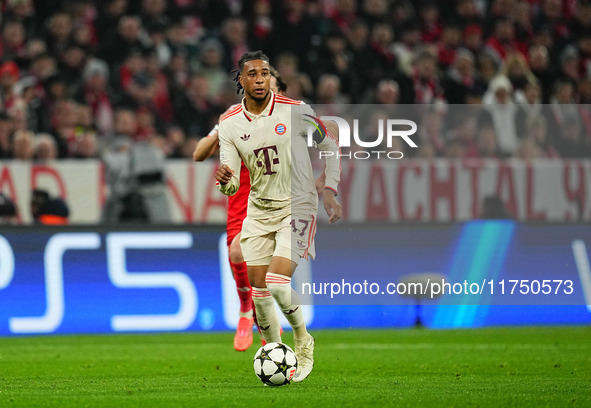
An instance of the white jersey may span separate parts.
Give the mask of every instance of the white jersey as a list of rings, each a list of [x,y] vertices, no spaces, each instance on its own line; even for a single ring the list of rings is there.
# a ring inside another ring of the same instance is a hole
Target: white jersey
[[[255,115],[247,111],[243,102],[221,119],[219,127],[220,162],[229,166],[234,172],[229,183],[222,185],[217,183],[219,190],[227,195],[233,195],[238,191],[239,185],[240,161],[242,160],[250,172],[251,190],[249,197],[248,218],[267,218],[275,212],[280,213],[296,211],[312,211],[317,212],[318,200],[307,143],[308,120],[314,116],[312,109],[301,101],[297,101],[271,92],[271,99],[261,114]],[[334,154],[326,156],[326,187],[336,191],[340,178],[340,169],[339,148],[333,136],[329,134],[316,146],[322,150],[332,151]]]

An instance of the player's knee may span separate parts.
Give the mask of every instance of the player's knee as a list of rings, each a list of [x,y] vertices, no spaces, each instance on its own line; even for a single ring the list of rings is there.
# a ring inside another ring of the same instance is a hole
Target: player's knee
[[[237,237],[233,239],[229,247],[229,257],[232,263],[239,263],[244,262],[244,258],[242,253],[242,249],[241,249],[239,236],[237,236]]]
[[[266,267],[262,266],[248,266],[248,273],[249,281],[252,287],[261,288],[266,288],[265,278],[266,276]]]
[[[229,257],[232,263],[242,263],[244,260],[241,249],[239,244],[235,245],[232,243],[229,249]]]

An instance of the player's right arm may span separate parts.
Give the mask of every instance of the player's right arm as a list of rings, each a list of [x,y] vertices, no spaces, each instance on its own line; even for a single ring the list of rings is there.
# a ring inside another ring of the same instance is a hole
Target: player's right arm
[[[218,147],[218,136],[219,126],[217,123],[214,128],[210,131],[208,135],[202,138],[197,144],[193,153],[193,157],[194,161],[200,162],[210,157],[214,154]]]
[[[224,195],[235,195],[240,186],[240,172],[241,158],[237,149],[231,139],[227,136],[227,132],[225,128],[225,123],[220,123],[218,132],[220,153],[220,166],[216,172],[217,187]]]

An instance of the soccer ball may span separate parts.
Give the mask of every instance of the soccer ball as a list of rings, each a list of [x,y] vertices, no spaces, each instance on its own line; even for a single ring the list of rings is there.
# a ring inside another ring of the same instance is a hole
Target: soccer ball
[[[271,386],[281,386],[289,383],[294,376],[297,368],[297,360],[294,352],[290,347],[282,343],[272,342],[261,347],[256,353],[254,357],[254,371],[258,378],[265,384]]]

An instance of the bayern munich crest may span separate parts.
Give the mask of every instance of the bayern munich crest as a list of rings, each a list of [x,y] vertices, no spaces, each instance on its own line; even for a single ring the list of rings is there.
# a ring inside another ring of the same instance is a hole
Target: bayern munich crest
[[[281,135],[285,134],[286,130],[286,126],[282,123],[278,123],[275,128],[275,132],[279,135]]]

